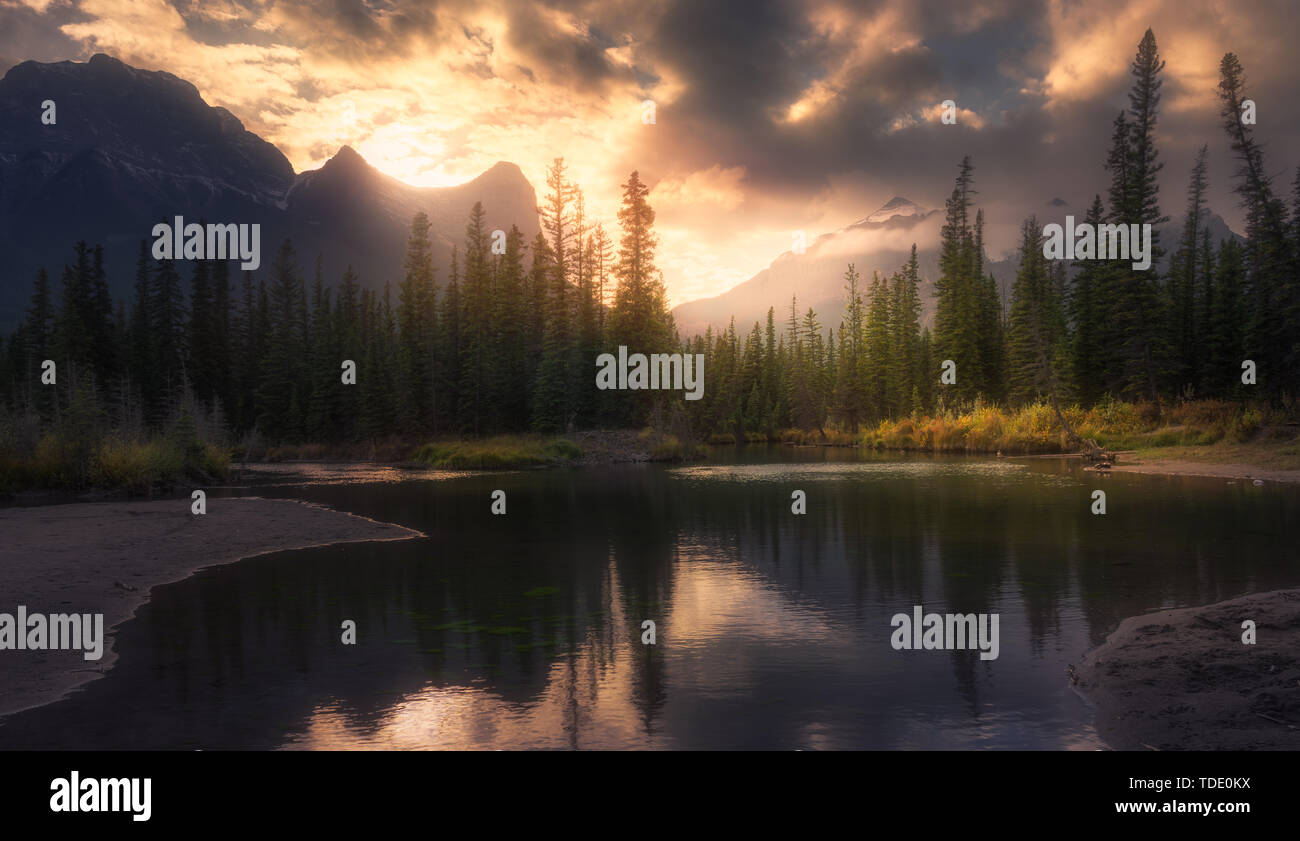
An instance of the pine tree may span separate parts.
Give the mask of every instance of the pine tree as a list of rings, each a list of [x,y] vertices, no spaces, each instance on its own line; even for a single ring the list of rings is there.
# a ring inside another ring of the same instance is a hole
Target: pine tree
[[[233,418],[234,404],[232,372],[234,367],[232,346],[235,327],[233,321],[228,261],[216,260],[211,263],[211,277],[213,296],[213,304],[211,332],[214,340],[212,367],[212,378],[215,398],[223,413]]]
[[[565,166],[562,158],[556,158],[548,169],[547,182],[549,190],[547,201],[540,210],[543,230],[549,235],[550,276],[545,299],[541,358],[533,396],[533,426],[536,431],[552,433],[564,431],[573,420],[571,317],[573,310],[569,285],[571,251],[574,234],[571,205],[574,190],[565,177]]]
[[[922,309],[918,289],[920,283],[917,247],[913,244],[908,262],[895,274],[892,282],[890,316],[891,351],[890,360],[891,369],[889,377],[891,385],[890,406],[892,416],[908,415],[912,409],[912,396],[917,380],[918,346],[920,334],[920,318]]]
[[[66,266],[62,278],[62,298],[55,322],[55,345],[60,369],[77,375],[89,382],[93,382],[95,349],[94,340],[96,316],[94,310],[91,252],[87,244],[83,240],[75,245],[76,261],[74,266]]]
[[[1167,285],[1170,335],[1168,341],[1173,350],[1173,385],[1176,391],[1194,390],[1198,382],[1201,366],[1199,355],[1200,343],[1197,339],[1197,292],[1200,245],[1199,239],[1205,216],[1206,166],[1207,146],[1202,146],[1198,153],[1189,181],[1187,209],[1180,243],[1173,256]]]
[[[214,304],[209,273],[210,265],[207,261],[199,260],[194,263],[191,283],[190,308],[188,327],[187,358],[186,368],[189,384],[196,398],[205,406],[210,406],[215,396],[214,368],[217,339],[215,333]]]
[[[489,312],[492,296],[488,233],[485,228],[485,212],[481,203],[475,202],[466,227],[464,276],[461,286],[461,323],[462,341],[460,363],[458,418],[460,430],[477,435],[482,434],[497,413],[490,390],[493,374],[490,369],[491,351],[489,344]]]
[[[1066,336],[1064,315],[1051,266],[1042,253],[1041,230],[1036,219],[1031,217],[1023,224],[1019,267],[1013,289],[1007,340],[1010,376],[1010,397],[1014,403],[1024,405],[1042,398],[1056,399],[1060,393],[1059,363],[1063,353]]]
[[[513,225],[506,236],[505,249],[495,267],[496,282],[490,335],[492,343],[493,401],[498,413],[491,425],[498,429],[522,430],[528,428],[530,384],[529,376],[530,362],[528,355],[526,280],[523,266],[524,238],[519,228]]]
[[[606,329],[606,321],[607,309],[611,306],[609,276],[614,264],[614,246],[602,224],[598,223],[593,230],[591,238],[591,269],[594,280],[596,298],[599,304],[598,311],[598,327],[603,336]]]
[[[824,425],[826,385],[824,379],[826,367],[825,360],[825,344],[821,335],[821,324],[814,310],[810,307],[803,317],[800,329],[804,339],[804,350],[802,358],[804,369],[801,375],[806,387],[806,398],[796,406],[797,423],[800,428],[809,430],[814,429],[821,430]]]
[[[1294,329],[1289,329],[1300,312],[1300,278],[1286,220],[1284,202],[1274,194],[1270,176],[1266,173],[1261,148],[1253,136],[1253,128],[1242,120],[1245,97],[1244,71],[1236,55],[1228,52],[1221,61],[1219,91],[1222,121],[1238,161],[1236,190],[1246,211],[1246,286],[1244,292],[1248,302],[1248,318],[1244,339],[1249,356],[1264,373],[1260,378],[1261,389],[1275,397],[1283,391],[1294,393],[1300,385],[1300,346]]]
[[[93,252],[90,280],[88,321],[91,329],[92,366],[101,391],[105,393],[114,386],[119,375],[119,352],[116,332],[112,322],[114,312],[104,265],[104,251],[102,245],[96,245]]]
[[[1228,238],[1221,243],[1214,271],[1211,330],[1208,336],[1208,357],[1205,364],[1204,380],[1212,393],[1221,397],[1233,396],[1239,392],[1241,367],[1241,361],[1252,357],[1248,354],[1246,330],[1250,323],[1247,300],[1245,296],[1247,283],[1244,250],[1234,239]]]
[[[302,433],[301,413],[302,409],[299,371],[302,348],[306,338],[302,332],[299,312],[302,283],[296,263],[296,255],[291,241],[285,239],[271,266],[272,281],[269,291],[269,330],[266,354],[262,366],[258,403],[260,411],[258,425],[272,443],[299,441]]]
[[[1212,372],[1210,361],[1212,351],[1211,340],[1214,329],[1214,317],[1218,292],[1215,283],[1216,262],[1209,227],[1202,228],[1200,246],[1196,256],[1196,286],[1194,322],[1196,375],[1199,395],[1212,394],[1212,385],[1208,378]]]
[[[52,357],[56,343],[56,314],[53,303],[48,274],[42,267],[37,274],[29,308],[20,333],[21,340],[20,363],[23,379],[22,392],[25,396],[24,403],[40,417],[50,421],[53,417],[55,406],[53,390],[42,387],[41,379],[43,361]]]
[[[178,403],[185,387],[186,331],[186,312],[178,274],[173,260],[158,261],[153,273],[153,285],[150,307],[150,325],[153,331],[154,368],[156,372],[157,396],[152,422],[159,427],[169,421],[172,410]]]
[[[1151,267],[1144,271],[1132,270],[1130,262],[1116,261],[1114,267],[1119,276],[1116,318],[1119,327],[1125,376],[1124,384],[1132,395],[1141,393],[1160,406],[1159,380],[1168,354],[1163,341],[1168,331],[1162,327],[1163,314],[1156,269],[1162,254],[1159,244],[1158,227],[1169,219],[1160,213],[1158,201],[1158,175],[1163,165],[1159,163],[1154,136],[1162,82],[1158,75],[1163,69],[1152,30],[1148,29],[1139,45],[1131,70],[1134,82],[1129,95],[1130,131],[1124,151],[1126,160],[1123,201],[1112,205],[1113,221],[1119,224],[1151,225]]]
[[[640,180],[639,173],[634,171],[623,185],[623,203],[618,215],[622,231],[618,261],[614,271],[617,282],[614,304],[608,316],[611,347],[626,346],[630,354],[672,352],[673,334],[662,281],[654,263],[657,240],[653,228],[655,213],[648,201],[649,188]],[[635,424],[643,421],[654,396],[648,392],[630,392],[619,401],[625,408],[620,414],[623,422]]]
[[[890,414],[889,398],[892,391],[889,360],[891,348],[890,313],[890,295],[888,283],[877,272],[873,272],[873,279],[869,291],[869,304],[865,329],[865,350],[867,370],[864,397],[868,418],[873,421],[884,419]]]
[[[837,411],[850,432],[856,433],[866,416],[866,408],[864,404],[865,335],[866,311],[859,283],[861,277],[851,262],[844,275],[846,301],[844,329],[840,344],[841,363],[838,370],[838,382],[836,388],[836,399]]]
[[[319,257],[311,293],[311,318],[307,345],[310,357],[307,380],[310,385],[305,424],[307,434],[312,441],[337,441],[342,392],[341,367],[330,289],[323,284],[323,262]]]
[[[460,276],[457,247],[453,246],[450,269],[450,276],[439,305],[438,328],[437,379],[439,396],[437,414],[437,428],[454,428],[459,416],[460,365],[462,358],[463,337],[462,322],[462,307],[460,291]]]
[[[434,332],[433,315],[435,304],[434,274],[429,237],[430,223],[427,215],[421,211],[412,217],[405,261],[405,275],[399,287],[397,316],[400,381],[404,396],[401,406],[403,426],[412,433],[427,433],[433,428],[434,400],[430,376],[433,361],[430,352]]]
[[[362,337],[362,326],[358,278],[352,266],[348,265],[338,287],[337,304],[334,310],[334,323],[333,332],[339,361],[340,383],[343,360],[350,360],[358,366],[358,373],[360,377],[365,348]],[[356,440],[360,434],[360,379],[355,385],[343,387],[338,404],[338,438],[345,440]]]
[[[1083,260],[1075,262],[1076,270],[1069,299],[1069,310],[1073,325],[1070,359],[1070,379],[1083,405],[1091,406],[1101,399],[1107,387],[1107,371],[1114,357],[1112,349],[1103,343],[1109,332],[1107,323],[1109,307],[1105,297],[1108,292],[1108,266],[1096,260]],[[1096,230],[1106,215],[1098,194],[1085,216],[1085,222]]]

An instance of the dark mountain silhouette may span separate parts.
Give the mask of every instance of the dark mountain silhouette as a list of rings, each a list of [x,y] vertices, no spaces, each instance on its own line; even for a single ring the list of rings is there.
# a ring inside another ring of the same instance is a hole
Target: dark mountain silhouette
[[[467,184],[446,188],[414,188],[375,170],[347,146],[320,169],[297,174],[280,150],[247,130],[227,109],[206,105],[195,86],[166,72],[138,70],[101,53],[84,62],[25,62],[11,68],[0,82],[0,330],[5,333],[21,319],[37,269],[45,267],[56,284],[77,240],[103,244],[113,299],[129,297],[141,238],[152,242],[152,226],[180,215],[187,221],[261,223],[262,265],[258,275],[266,275],[282,238],[292,236],[303,271],[310,272],[319,253],[331,285],[351,263],[365,286],[378,288],[402,278],[406,238],[412,216],[420,209],[428,213],[439,282],[445,280],[453,241],[461,242],[468,213],[475,201],[483,201],[489,230],[517,225],[529,239],[538,231],[535,190],[515,164],[500,162]],[[42,102],[55,101],[57,123],[42,124]]]

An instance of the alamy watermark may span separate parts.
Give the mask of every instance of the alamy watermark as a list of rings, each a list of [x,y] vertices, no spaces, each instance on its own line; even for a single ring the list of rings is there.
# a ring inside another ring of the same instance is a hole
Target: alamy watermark
[[[1089,260],[1120,259],[1134,261],[1130,264],[1134,270],[1143,271],[1151,266],[1151,227],[1150,223],[1139,225],[1108,224],[1095,225],[1086,222],[1076,226],[1072,216],[1067,215],[1064,228],[1058,224],[1052,223],[1044,226],[1043,234],[1046,239],[1043,245],[1043,257],[1052,260]]]
[[[155,239],[152,250],[154,260],[214,260],[241,259],[240,269],[254,271],[260,267],[260,224],[184,224],[183,217],[175,216],[173,225],[158,222],[151,231]]]
[[[81,777],[79,772],[73,770],[67,778],[59,777],[51,781],[50,809],[54,812],[129,812],[135,822],[149,821],[151,815],[151,778],[109,778]]]
[[[924,614],[922,605],[915,605],[911,615],[900,613],[892,616],[891,625],[895,629],[891,635],[891,646],[896,650],[979,650],[981,660],[996,660],[999,655],[999,614]]]
[[[103,653],[103,614],[28,614],[26,606],[18,605],[16,614],[0,613],[0,650],[84,650],[84,660],[100,660]]]
[[[655,390],[664,389],[686,390],[685,400],[698,400],[703,397],[704,381],[704,354],[649,354],[636,353],[628,355],[626,346],[619,345],[617,358],[611,353],[602,353],[597,357],[596,364],[599,369],[596,376],[597,389],[628,389],[632,390],[649,389]]]

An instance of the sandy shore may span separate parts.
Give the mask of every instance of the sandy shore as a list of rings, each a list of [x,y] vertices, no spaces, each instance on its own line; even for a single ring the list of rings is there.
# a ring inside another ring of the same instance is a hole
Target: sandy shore
[[[30,613],[104,613],[104,653],[100,661],[85,661],[82,651],[0,650],[0,716],[57,700],[77,687],[102,675],[116,659],[111,628],[128,619],[148,598],[152,587],[183,579],[199,569],[269,552],[344,542],[408,539],[422,535],[409,529],[294,501],[253,498],[209,499],[205,516],[190,515],[190,499],[57,505],[0,510],[0,612],[13,615],[20,604]]]
[[[1300,749],[1300,588],[1255,594],[1202,607],[1161,611],[1125,619],[1103,645],[1089,652],[1073,673],[1077,689],[1095,706],[1098,733],[1113,749],[1174,750]],[[1242,644],[1244,620],[1256,622],[1257,644]]]
[[[1300,471],[1268,469],[1244,463],[1218,463],[1172,460],[1145,460],[1138,462],[1125,463],[1121,461],[1110,468],[1110,472],[1123,472],[1166,475],[1181,475],[1231,479],[1272,481],[1279,482],[1300,482]]]

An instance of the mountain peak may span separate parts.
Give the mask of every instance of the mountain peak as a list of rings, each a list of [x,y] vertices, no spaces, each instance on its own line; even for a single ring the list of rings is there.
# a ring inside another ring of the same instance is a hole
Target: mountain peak
[[[882,224],[896,217],[925,216],[927,211],[909,199],[899,196],[895,196],[867,217],[855,224]]]
[[[88,66],[93,67],[105,66],[108,67],[128,67],[123,62],[105,53],[95,53],[87,62]]]
[[[516,182],[526,182],[526,178],[518,165],[514,163],[505,161],[498,161],[470,182],[478,184],[498,184]]]
[[[341,146],[334,156],[327,161],[326,166],[333,164],[340,165],[348,165],[352,166],[359,165],[368,166],[368,164],[362,156],[348,144]]]

